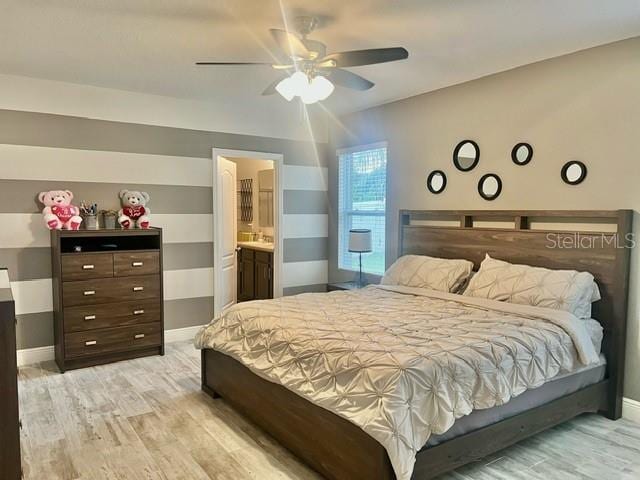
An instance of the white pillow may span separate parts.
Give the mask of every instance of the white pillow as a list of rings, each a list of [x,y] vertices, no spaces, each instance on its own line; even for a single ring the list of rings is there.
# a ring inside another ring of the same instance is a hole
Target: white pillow
[[[446,292],[455,293],[466,281],[473,269],[473,263],[469,261],[460,259],[444,259],[418,255],[405,255],[396,260],[393,264],[385,273],[381,281],[381,285],[398,285],[411,287],[424,288]]]
[[[513,264],[492,258],[487,254],[478,271],[473,277],[462,295],[469,296],[562,310],[572,313],[579,318],[591,318],[591,303],[600,299],[600,293],[591,273],[571,270],[552,270],[544,268]]]

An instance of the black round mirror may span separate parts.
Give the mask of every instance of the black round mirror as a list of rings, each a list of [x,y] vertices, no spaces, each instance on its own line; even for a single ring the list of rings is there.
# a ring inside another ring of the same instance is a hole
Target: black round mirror
[[[440,170],[434,170],[428,175],[426,184],[427,188],[431,193],[436,194],[442,193],[445,190],[447,182],[447,178],[444,172]]]
[[[502,182],[499,176],[493,173],[489,173],[482,176],[478,184],[478,191],[481,197],[486,200],[491,201],[496,199],[501,194],[502,188]]]
[[[469,140],[464,140],[455,147],[453,154],[453,162],[456,168],[461,171],[469,171],[476,167],[479,161],[480,155],[480,149],[476,142]]]
[[[511,154],[512,161],[517,165],[523,166],[528,164],[531,160],[533,155],[533,149],[530,144],[526,143],[518,143],[513,147]]]
[[[570,185],[577,185],[583,182],[587,175],[587,167],[583,162],[579,161],[570,161],[565,164],[562,168],[561,173],[561,177],[564,182]]]

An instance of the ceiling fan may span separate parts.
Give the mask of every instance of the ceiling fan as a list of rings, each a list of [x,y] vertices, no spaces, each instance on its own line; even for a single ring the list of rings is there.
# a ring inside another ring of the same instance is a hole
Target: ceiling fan
[[[282,74],[263,91],[261,95],[271,95],[277,92],[289,101],[298,95],[305,104],[313,103],[326,99],[334,91],[334,84],[352,89],[364,91],[373,87],[374,83],[344,68],[389,62],[408,58],[407,50],[401,47],[358,50],[327,54],[326,44],[306,38],[318,26],[318,18],[309,16],[295,17],[294,25],[298,35],[279,29],[270,29],[271,34],[282,52],[287,57],[283,61],[275,63],[263,62],[197,62],[195,65],[214,66],[268,65]]]

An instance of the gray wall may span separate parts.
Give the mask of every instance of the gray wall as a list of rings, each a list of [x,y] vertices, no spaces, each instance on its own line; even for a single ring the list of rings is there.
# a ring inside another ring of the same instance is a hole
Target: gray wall
[[[343,126],[332,128],[331,142],[335,148],[388,140],[387,261],[393,261],[397,248],[397,211],[403,208],[428,209],[607,209],[631,208],[640,211],[640,144],[637,139],[640,129],[640,37],[541,62],[448,88],[385,105],[341,118]],[[640,378],[639,297],[638,293],[640,260],[636,249],[633,253],[628,345],[626,396],[640,400]],[[337,188],[335,155],[331,154],[329,169],[330,191],[330,280],[343,279],[344,273],[337,270],[336,222]],[[481,150],[481,159],[477,169],[468,173],[457,172],[452,164],[452,151],[457,142],[467,138],[477,140]],[[565,186],[559,175],[562,163],[578,158],[588,164],[589,174],[584,184],[577,187]],[[503,179],[503,194],[494,202],[483,201],[476,191],[478,178],[486,172],[497,172]],[[512,146],[521,141],[529,142],[534,147],[534,158],[527,167],[518,167],[509,160]],[[425,188],[426,176],[431,169],[444,169],[450,182],[442,195],[432,195]],[[640,217],[636,215],[636,233],[640,226]]]
[[[36,201],[37,193],[44,190],[69,189],[75,193],[77,203],[84,199],[98,202],[101,208],[119,208],[117,193],[124,186],[150,192],[153,223],[165,227],[165,293],[171,294],[165,305],[166,328],[171,330],[210,322],[213,310],[212,291],[206,287],[213,264],[211,229],[212,209],[211,177],[206,175],[211,161],[212,147],[278,153],[283,153],[289,188],[284,193],[284,213],[313,218],[327,214],[326,192],[318,188],[306,189],[299,177],[325,168],[326,144],[106,121],[59,115],[0,110],[0,222],[6,227],[0,234],[0,266],[8,266],[13,287],[18,291],[18,349],[52,345],[52,314],[49,308],[51,266],[48,236],[40,217],[41,206]],[[326,280],[327,238],[325,234],[284,236],[284,294],[323,288]],[[148,184],[143,181],[127,182],[127,171],[112,172],[123,166],[131,171],[131,178],[154,178]],[[91,155],[96,152],[107,152],[103,161]],[[198,178],[188,172],[194,169],[205,173]],[[307,169],[287,169],[287,166],[311,167]],[[55,173],[50,168],[45,163],[55,164]],[[310,269],[315,275],[304,275]],[[323,261],[325,273],[322,280]]]

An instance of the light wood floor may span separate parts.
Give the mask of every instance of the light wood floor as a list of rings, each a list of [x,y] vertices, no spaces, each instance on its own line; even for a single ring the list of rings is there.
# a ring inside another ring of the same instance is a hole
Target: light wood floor
[[[42,480],[163,479],[206,480],[211,479],[319,479],[318,475],[311,471],[269,437],[239,415],[222,400],[212,400],[200,391],[200,358],[189,342],[168,345],[166,357],[151,357],[59,374],[51,362],[20,369],[21,414],[23,421],[23,460],[26,479]],[[636,480],[640,478],[640,426],[624,420],[612,422],[595,415],[587,415],[541,434],[498,454],[444,476],[443,480],[484,480],[557,479]]]

